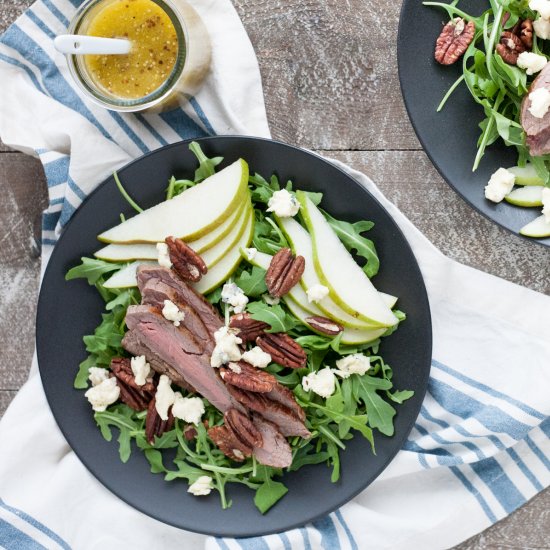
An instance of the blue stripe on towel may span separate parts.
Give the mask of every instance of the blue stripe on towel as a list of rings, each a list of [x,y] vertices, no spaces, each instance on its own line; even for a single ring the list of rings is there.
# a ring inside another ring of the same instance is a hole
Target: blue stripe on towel
[[[181,109],[176,109],[159,115],[180,137],[182,139],[187,139],[205,137],[209,135],[201,128]]]
[[[41,19],[31,10],[26,10],[25,15],[32,21],[52,40],[56,37],[56,33],[47,26],[42,19]]]
[[[308,532],[306,528],[301,528],[299,529],[303,539],[304,549],[305,550],[312,550]]]
[[[15,66],[24,70],[29,77],[31,81],[38,90],[45,95],[49,95],[47,93],[39,82],[35,75],[27,66],[15,59],[11,57],[7,56],[3,54],[0,54],[0,60]]]
[[[343,528],[349,540],[352,550],[358,550],[358,546],[349,527],[346,522],[340,510],[336,510],[335,514]]]
[[[50,11],[60,22],[64,27],[68,27],[69,25],[69,21],[53,3],[49,0],[42,0],[42,2]]]
[[[525,437],[525,441],[531,450],[539,459],[545,466],[550,471],[550,461],[535,443],[530,436]]]
[[[278,535],[283,544],[284,550],[292,550],[292,547],[288,538],[286,534],[285,533],[281,533]]]
[[[449,374],[471,386],[481,390],[494,397],[501,399],[506,402],[515,406],[519,409],[536,418],[542,420],[546,419],[546,415],[523,403],[503,393],[473,379],[441,363],[434,359],[432,359],[432,366],[433,366]]]
[[[50,231],[54,230],[60,216],[60,212],[44,212],[42,216],[42,229],[46,231]]]
[[[70,157],[67,155],[43,164],[48,187],[52,187],[67,182],[68,174],[69,173]]]
[[[44,546],[38,543],[28,535],[21,531],[11,524],[0,518],[0,547],[8,549],[19,550],[47,550]]]
[[[230,549],[223,539],[221,538],[216,537],[215,539],[221,550],[230,550]]]
[[[332,519],[329,515],[323,518],[312,523],[315,528],[320,532],[321,536],[321,544],[325,550],[340,550],[340,544],[336,528]]]
[[[264,537],[253,537],[251,538],[240,538],[234,539],[240,546],[244,550],[269,550],[269,547],[265,541]]]
[[[513,448],[508,448],[507,452],[511,458],[512,458],[519,468],[535,488],[538,491],[542,491],[544,488],[535,476],[529,469],[525,463]]]
[[[22,511],[7,504],[0,498],[0,506],[10,512],[16,515],[31,525],[36,529],[40,531],[49,537],[58,544],[58,545],[67,550],[71,550],[69,545],[59,536],[33,517]],[[0,532],[1,534],[1,527]]]
[[[195,97],[190,97],[189,102],[195,111],[197,115],[203,124],[207,132],[211,135],[217,135],[214,129],[210,123],[206,115],[198,102]]]
[[[461,470],[457,467],[451,467],[450,469],[463,485],[476,499],[485,513],[489,520],[493,523],[497,522],[497,518],[482,495],[479,492],[467,478]]]

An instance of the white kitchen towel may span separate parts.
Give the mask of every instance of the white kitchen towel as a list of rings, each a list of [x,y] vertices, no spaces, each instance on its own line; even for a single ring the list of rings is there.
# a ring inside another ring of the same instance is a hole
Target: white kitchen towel
[[[218,539],[177,530],[139,513],[114,496],[88,473],[65,442],[47,406],[35,359],[29,380],[18,394],[0,422],[0,546],[10,549],[65,548],[84,549],[155,548],[259,549],[442,549],[457,544],[507,515],[550,484],[550,399],[550,298],[461,265],[443,256],[379,191],[367,177],[340,165],[374,194],[398,222],[413,247],[427,285],[433,318],[434,350],[429,388],[420,416],[401,453],[368,489],[336,512],[312,524],[282,534],[246,539]],[[178,139],[228,133],[269,136],[258,68],[252,47],[229,0],[193,0],[193,4],[207,22],[214,41],[214,66],[207,84],[185,108],[165,115],[119,115],[96,107],[79,94],[68,75],[64,59],[53,51],[52,36],[63,31],[78,5],[67,0],[39,0],[0,39],[0,136],[6,144],[42,158],[48,182],[50,203],[43,220],[43,267],[62,228],[85,196],[112,171],[142,153]]]

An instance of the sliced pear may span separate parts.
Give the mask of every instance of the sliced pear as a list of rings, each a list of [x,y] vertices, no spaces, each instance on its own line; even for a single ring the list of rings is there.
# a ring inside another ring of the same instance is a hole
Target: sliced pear
[[[543,214],[531,222],[522,227],[519,232],[522,235],[530,237],[539,238],[550,237],[550,223],[546,219],[546,218]]]
[[[105,282],[103,286],[108,289],[121,288],[128,288],[137,286],[137,276],[136,274],[138,266],[143,264],[150,265],[158,265],[157,262],[139,260],[129,264],[115,273]]]
[[[252,240],[254,232],[254,216],[250,216],[245,230],[233,248],[227,252],[223,258],[219,261],[203,276],[199,282],[192,285],[198,293],[206,294],[213,290],[230,277],[237,268],[242,259],[240,250],[249,246]]]
[[[515,166],[507,169],[515,175],[515,184],[523,186],[540,186],[544,185],[544,181],[538,175],[535,168],[533,164],[527,164],[523,167]]]
[[[209,177],[199,184],[188,189],[174,198],[158,204],[121,223],[117,226],[99,235],[98,239],[105,242],[128,243],[154,243],[163,241],[167,236],[174,236],[190,241],[195,240],[207,234],[226,220],[242,202],[248,193],[248,165],[244,160],[240,159],[231,165]]]
[[[394,308],[399,298],[383,292],[379,292],[379,294],[383,301],[390,309]]]
[[[538,207],[542,206],[542,192],[545,186],[536,186],[527,186],[515,189],[505,196],[505,199],[508,203],[523,207]]]
[[[301,281],[302,286],[306,292],[310,288],[321,283],[314,266],[313,247],[311,238],[307,230],[293,218],[279,218],[275,216],[277,223],[287,238],[295,254],[303,256],[305,260],[305,266]],[[324,315],[334,320],[347,327],[363,329],[376,327],[378,325],[363,321],[351,315],[332,300],[329,295],[315,304],[323,311]]]
[[[304,192],[298,191],[296,195],[302,206],[302,214],[312,241],[314,266],[321,283],[329,288],[329,294],[333,301],[350,315],[377,327],[387,327],[394,326],[398,320],[387,305],[383,301],[375,287],[341,242],[323,215]]]
[[[156,248],[156,244],[145,244],[141,243],[137,244],[121,244],[115,243],[106,246],[94,253],[94,256],[104,261],[123,262],[137,260],[156,260],[158,256],[158,252]]]

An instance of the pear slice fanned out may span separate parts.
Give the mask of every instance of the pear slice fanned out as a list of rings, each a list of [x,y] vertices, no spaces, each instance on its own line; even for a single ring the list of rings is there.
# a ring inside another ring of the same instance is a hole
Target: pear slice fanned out
[[[248,164],[240,158],[234,163],[195,186],[188,189],[176,197],[158,204],[144,211],[99,235],[98,239],[105,242],[128,243],[155,243],[163,241],[167,236],[174,236],[189,241],[202,237],[225,221],[243,201],[248,193]]]
[[[537,173],[535,168],[533,164],[528,163],[523,167],[515,166],[507,169],[514,174],[515,178],[515,184],[522,186],[539,186],[544,185],[544,181],[542,179]]]
[[[329,288],[329,294],[332,300],[349,314],[370,324],[374,327],[390,327],[396,325],[398,320],[383,300],[372,283],[341,242],[323,215],[304,192],[297,191],[296,195],[301,205],[301,211],[313,244],[314,266],[321,283]]]
[[[137,260],[156,260],[158,256],[158,252],[156,248],[156,244],[139,243],[137,244],[122,244],[114,243],[106,246],[94,253],[94,256],[99,259],[106,261],[117,262],[123,262]]]
[[[542,206],[542,192],[545,186],[527,186],[523,187],[517,188],[504,197],[505,201],[516,206],[527,207],[538,207]]]
[[[519,232],[522,235],[535,238],[539,238],[550,237],[550,223],[546,219],[545,215],[541,215],[531,222],[522,227]]]
[[[146,261],[140,260],[129,264],[113,274],[103,285],[104,287],[109,289],[122,288],[129,288],[137,286],[137,275],[136,275],[138,266],[143,264],[148,265],[158,265],[157,261]]]

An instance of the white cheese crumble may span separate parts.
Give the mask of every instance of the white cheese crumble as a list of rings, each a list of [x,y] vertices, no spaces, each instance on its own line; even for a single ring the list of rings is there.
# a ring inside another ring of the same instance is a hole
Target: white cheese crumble
[[[302,378],[302,386],[305,391],[312,391],[322,397],[326,398],[330,396],[334,393],[336,380],[334,373],[328,366],[316,372],[313,372]]]
[[[210,362],[212,367],[217,368],[227,363],[237,361],[241,359],[241,351],[238,345],[242,343],[242,339],[237,336],[233,330],[226,326],[223,326],[214,333],[214,336],[216,344],[212,354]]]
[[[550,91],[545,88],[539,88],[529,94],[530,106],[528,109],[533,116],[537,118],[543,118],[547,113],[550,106]]]
[[[138,386],[142,386],[146,383],[146,379],[149,375],[151,371],[150,365],[147,362],[145,356],[141,355],[142,356],[132,357],[131,360],[131,369],[134,375],[135,382]]]
[[[100,384],[105,380],[109,379],[109,372],[107,369],[99,367],[90,367],[89,371],[88,378],[92,385],[92,386],[96,386]]]
[[[495,172],[493,173],[485,189],[485,196],[487,199],[497,203],[501,202],[504,198],[513,188],[515,180],[515,174],[504,168],[500,168]]]
[[[165,375],[161,375],[160,377],[155,396],[155,407],[160,417],[164,421],[168,419],[168,411],[175,401],[175,393],[172,389],[170,379]]]
[[[181,393],[177,392],[175,395],[175,399],[172,408],[172,413],[175,418],[178,418],[186,422],[198,425],[205,411],[204,403],[200,397],[183,397]]]
[[[541,39],[545,40],[550,38],[550,22],[548,19],[540,18],[533,22],[533,26],[536,36]]]
[[[242,372],[242,368],[241,367],[238,363],[231,362],[227,365],[229,369],[237,374],[239,374]],[[222,374],[222,379],[223,377],[223,372]]]
[[[545,56],[530,52],[522,52],[518,57],[517,62],[517,66],[522,69],[525,69],[527,75],[532,75],[536,73],[541,71],[547,63],[547,59]]]
[[[207,476],[200,476],[196,481],[189,486],[188,492],[196,496],[204,496],[209,494],[213,488],[213,481],[211,477]]]
[[[257,253],[258,252],[256,248],[244,248],[243,250],[248,260],[251,261],[256,257]]]
[[[336,361],[336,366],[338,370],[334,372],[342,378],[348,378],[353,374],[363,375],[370,369],[370,358],[363,354],[357,353],[359,354],[350,354]]]
[[[550,19],[550,0],[529,0],[529,7],[531,10],[539,12],[542,18],[547,20]]]
[[[274,212],[277,216],[282,218],[295,216],[298,212],[300,208],[300,204],[294,195],[285,189],[274,192],[270,200],[269,198],[267,212]]]
[[[242,359],[251,365],[258,368],[265,368],[271,363],[272,359],[270,354],[262,350],[259,346],[256,346],[242,354]]]
[[[324,299],[329,294],[329,290],[326,286],[319,284],[315,284],[306,291],[309,303],[318,302]]]
[[[279,304],[280,302],[280,298],[278,297],[274,297],[266,293],[262,295],[263,300],[269,305],[274,306]]]
[[[164,306],[162,310],[162,314],[164,317],[166,319],[173,322],[174,326],[178,327],[185,318],[185,313],[178,308],[177,305],[170,300],[164,300]]]
[[[94,411],[101,412],[105,411],[107,407],[117,401],[120,395],[120,389],[117,384],[116,378],[107,378],[97,385],[94,386],[86,391],[85,396],[91,404]]]
[[[158,256],[158,262],[161,267],[169,268],[172,267],[172,263],[170,259],[167,243],[160,242],[156,244]]]
[[[234,313],[242,313],[245,309],[248,302],[248,297],[244,294],[243,290],[236,285],[236,283],[225,283],[222,289],[221,298],[223,302],[229,304],[233,309]]]
[[[550,224],[550,188],[546,187],[542,190],[542,202],[543,206],[542,213],[545,217],[545,221]]]

